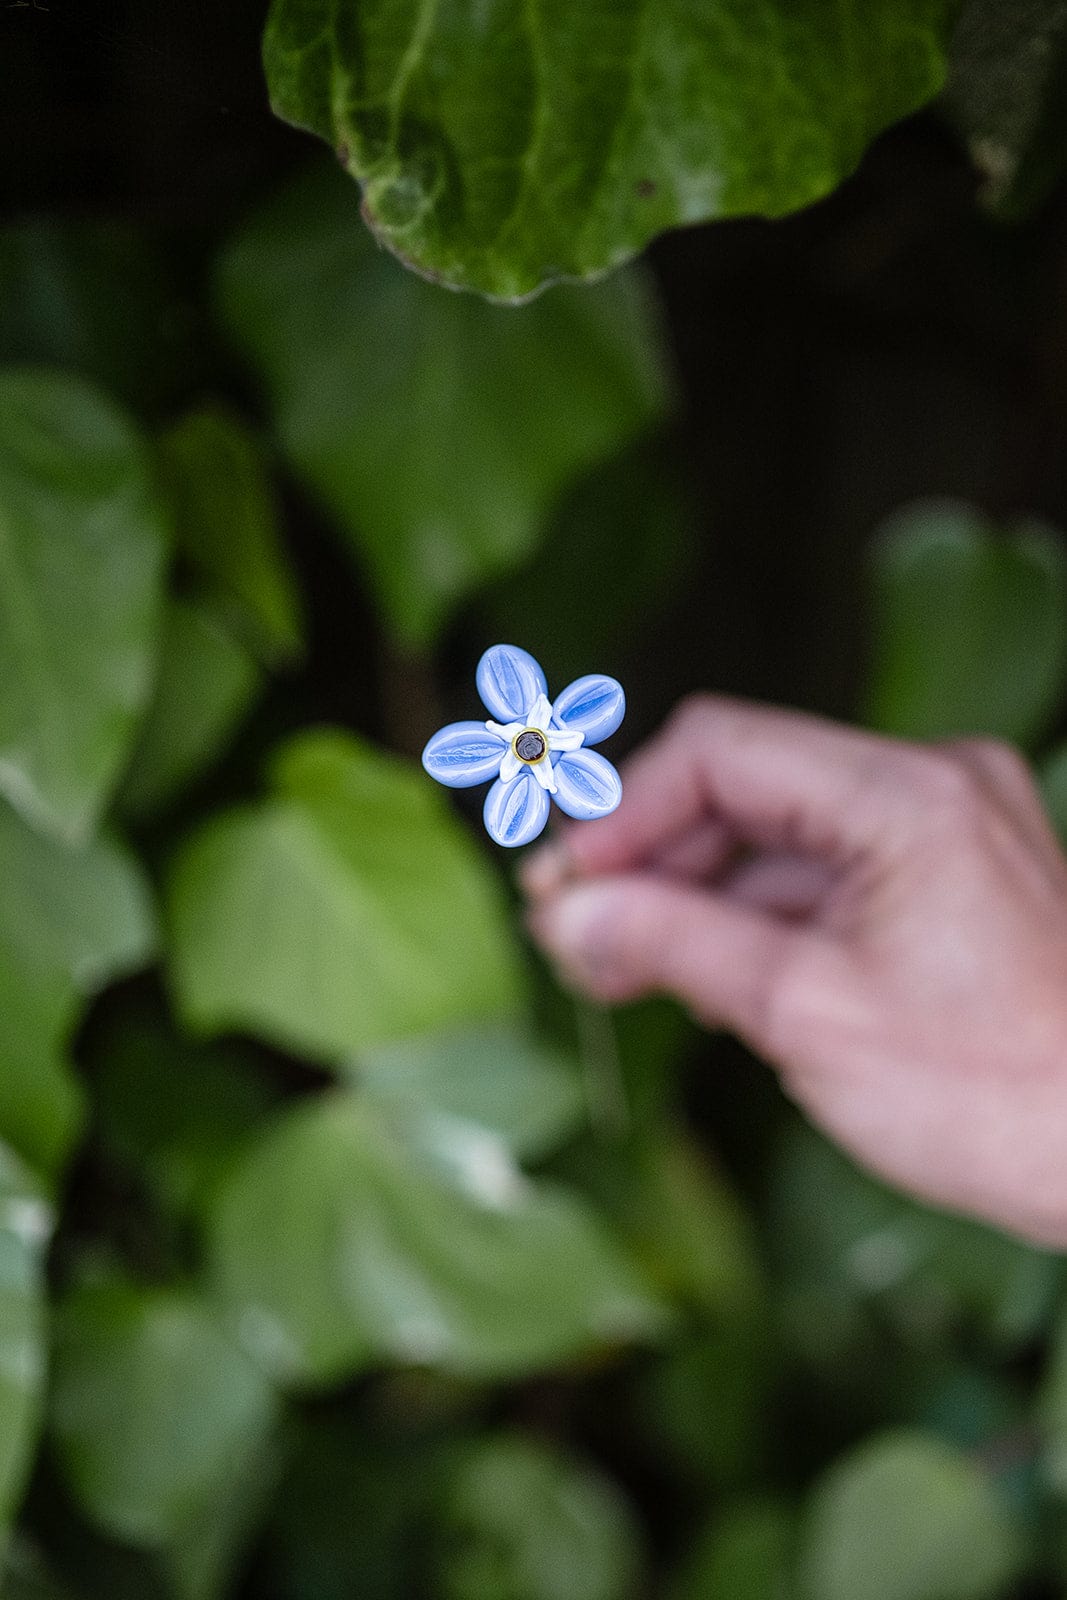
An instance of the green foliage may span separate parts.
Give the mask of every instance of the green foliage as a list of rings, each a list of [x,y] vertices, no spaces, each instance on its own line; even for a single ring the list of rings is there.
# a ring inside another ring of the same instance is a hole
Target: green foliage
[[[1067,1575],[1067,1357],[1062,1260],[891,1193],[798,1123],[762,1077],[661,998],[611,1014],[582,1010],[526,952],[498,859],[473,827],[480,797],[443,795],[412,759],[439,723],[475,713],[470,667],[496,638],[528,644],[558,685],[589,670],[617,670],[631,692],[634,743],[665,709],[669,685],[732,671],[718,634],[749,632],[748,599],[782,581],[724,538],[702,566],[693,521],[723,477],[792,541],[792,510],[763,498],[764,439],[682,426],[651,278],[636,270],[509,309],[418,281],[373,244],[345,176],[322,168],[258,203],[242,226],[219,214],[168,237],[124,221],[25,221],[0,237],[0,697],[0,1533],[1,1600],[572,1600],[1004,1600],[1057,1593]],[[789,210],[831,190],[882,127],[933,95],[945,74],[952,0],[632,4],[274,0],[265,49],[278,106],[343,146],[378,237],[426,272],[507,299],[561,276],[594,276],[678,220]],[[1061,536],[1022,518],[994,526],[980,509],[944,502],[907,509],[872,546],[870,721],[905,736],[997,733],[1040,754],[1064,707],[1067,597]],[[1059,0],[969,1],[955,39],[949,113],[970,141],[1001,216],[1033,205],[1061,161],[1063,14]],[[712,282],[666,277],[687,394],[713,358],[718,401],[773,385],[785,326],[772,318],[753,349],[726,338],[762,229],[724,230]],[[877,162],[846,208],[850,296],[874,255],[897,269],[909,206],[884,230],[865,219]],[[1067,752],[1058,742],[1040,765],[1050,813],[1067,838]],[[804,223],[791,236],[814,279],[829,285],[844,257],[804,254]]]
[[[46,1312],[43,1261],[54,1223],[53,1211],[38,1182],[10,1150],[0,1145],[0,1561],[33,1454],[43,1397],[47,1358]]]
[[[402,643],[422,647],[431,641],[459,599],[530,554],[545,515],[569,480],[628,442],[664,411],[666,384],[646,285],[637,277],[618,276],[593,292],[565,289],[518,313],[438,292],[405,273],[373,246],[353,207],[351,190],[336,173],[316,172],[276,199],[240,233],[221,264],[219,297],[225,321],[263,379],[279,438],[289,458],[364,560],[387,615]]]
[[[167,805],[222,752],[232,734],[261,689],[260,675],[249,653],[225,628],[207,606],[174,599],[168,603],[161,626],[157,672],[152,699],[145,714],[120,789],[118,804],[125,819],[142,818]]]
[[[215,403],[188,413],[159,440],[157,465],[172,506],[176,544],[220,611],[231,620],[234,628],[268,665],[284,662],[299,654],[302,646],[300,604],[280,536],[274,492],[260,443],[235,415]]]
[[[1067,7],[1062,0],[1023,0],[1007,9],[994,0],[968,0],[953,42],[953,67],[947,100],[948,114],[959,129],[984,180],[983,199],[995,214],[1005,218],[1023,217],[1045,199],[1064,166],[1062,126],[1067,100]]]
[[[519,1160],[534,1160],[554,1149],[583,1122],[584,1097],[576,1063],[516,1028],[498,1027],[407,1039],[366,1052],[344,1069],[363,1092],[383,1105],[398,1110],[422,1110],[479,1124],[500,1138]]]
[[[954,0],[885,0],[827,8],[816,0],[732,0],[696,10],[678,0],[647,10],[631,0],[530,7],[508,0],[480,8],[451,1],[429,10],[377,0],[340,12],[325,0],[273,0],[263,48],[273,106],[281,116],[324,137],[363,187],[363,213],[381,241],[425,275],[502,299],[516,299],[561,276],[589,278],[625,260],[666,227],[718,217],[789,212],[822,197],[850,172],[875,134],[937,93],[945,73]]]
[[[626,1600],[635,1594],[640,1564],[640,1539],[627,1505],[615,1486],[592,1470],[519,1436],[487,1437],[471,1450],[452,1478],[442,1516],[442,1532],[449,1545],[441,1566],[440,1591],[445,1600]]]
[[[162,517],[151,488],[144,448],[126,419],[106,397],[71,377],[20,369],[0,375],[0,791],[34,824],[69,842],[84,840],[94,829],[119,773],[150,690],[165,538]]]
[[[900,1432],[875,1437],[830,1469],[814,1493],[804,1540],[799,1588],[804,1600],[990,1600],[1018,1572],[1020,1549],[1018,1533],[994,1486],[978,1464],[934,1438]]]
[[[873,565],[875,654],[866,720],[878,729],[910,737],[929,738],[984,733],[1027,745],[1043,732],[1062,700],[1067,657],[1067,563],[1060,543],[1049,529],[1033,524],[1019,525],[1008,537],[992,531],[972,508],[947,502],[915,506],[898,515],[883,532]]]
[[[623,1253],[577,1196],[524,1178],[501,1141],[483,1127],[432,1114],[395,1121],[358,1097],[332,1095],[285,1114],[253,1143],[219,1192],[212,1222],[211,1256],[215,1284],[238,1332],[259,1359],[288,1379],[332,1383],[373,1361],[414,1363],[481,1378],[517,1375],[568,1359],[597,1344],[630,1340],[662,1331],[663,1315]]]
[[[515,1012],[521,984],[513,943],[493,876],[450,817],[441,796],[399,762],[342,733],[323,731],[301,735],[275,754],[271,798],[212,820],[183,850],[173,870],[169,899],[172,973],[181,1013],[199,1031],[247,1030],[329,1062],[423,1029]]]
[[[152,956],[155,940],[154,918],[142,874],[126,851],[109,838],[76,849],[35,835],[12,812],[0,805],[0,1072],[0,1136],[46,1171],[53,1170],[68,1148],[80,1118],[80,1092],[64,1066],[63,1056],[86,999],[114,979],[140,966]]]
[[[176,1288],[143,1289],[118,1280],[78,1288],[60,1308],[52,1402],[52,1430],[68,1480],[84,1509],[101,1526],[129,1543],[164,1550],[169,1555],[176,1594],[186,1600],[216,1591],[219,1571],[241,1529],[241,1513],[259,1476],[277,1418],[276,1397],[262,1374],[223,1333],[194,1293]]]

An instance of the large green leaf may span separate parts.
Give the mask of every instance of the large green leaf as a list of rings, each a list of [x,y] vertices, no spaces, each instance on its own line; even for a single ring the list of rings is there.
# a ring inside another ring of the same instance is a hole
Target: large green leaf
[[[52,1232],[53,1216],[48,1202],[36,1181],[8,1148],[0,1145],[0,1561],[35,1446],[47,1367],[47,1342],[45,1316],[44,1256]]]
[[[662,0],[652,7],[635,0],[441,0],[429,7],[414,0],[274,0],[265,35],[265,64],[275,111],[326,138],[363,187],[363,214],[382,241],[425,275],[510,300],[560,276],[588,277],[618,264],[667,227],[718,217],[791,212],[827,194],[852,170],[877,132],[934,96],[944,77],[953,0],[718,0]]]
[[[1017,1570],[1020,1557],[1018,1533],[992,1484],[975,1462],[937,1439],[918,1433],[892,1432],[871,1439],[827,1471],[812,1497],[801,1562],[801,1600],[994,1600]]]
[[[0,791],[36,826],[72,842],[91,834],[119,773],[151,689],[165,538],[140,439],[113,404],[79,379],[25,369],[0,373]]]
[[[257,1140],[217,1194],[210,1251],[216,1287],[241,1335],[259,1358],[290,1380],[333,1382],[376,1360],[422,1365],[482,1378],[518,1375],[573,1357],[595,1344],[641,1337],[658,1330],[664,1317],[617,1245],[577,1197],[564,1190],[532,1183],[514,1166],[504,1144],[483,1128],[436,1116],[396,1123],[352,1095],[333,1094],[287,1114]]]
[[[533,1159],[548,1153],[581,1123],[586,1105],[577,1063],[535,1041],[518,1029],[499,1027],[409,1039],[364,1054],[345,1068],[347,1075],[376,1101],[398,1108],[435,1111],[477,1123],[498,1135],[520,1159]]]
[[[137,968],[151,955],[155,940],[154,919],[146,884],[130,856],[113,841],[103,839],[76,849],[37,836],[5,806],[0,805],[0,1070],[0,1135],[36,1165],[51,1170],[66,1151],[80,1118],[81,1093],[61,1062],[84,1001],[113,978]]]
[[[172,599],[165,610],[153,697],[143,721],[118,796],[119,813],[127,819],[147,816],[168,804],[218,756],[255,699],[261,687],[261,676],[251,656],[208,606]]]
[[[237,416],[215,403],[188,413],[161,438],[158,448],[159,470],[173,509],[176,544],[208,586],[213,598],[269,665],[298,655],[302,645],[300,611],[295,585],[281,540],[275,495],[267,473],[262,445]]]
[[[459,598],[527,556],[557,494],[575,474],[608,456],[662,412],[666,397],[646,287],[639,278],[624,275],[595,290],[564,289],[517,313],[439,292],[398,269],[372,242],[360,224],[350,187],[334,170],[311,174],[275,200],[238,237],[222,263],[220,286],[223,316],[265,381],[280,439],[289,457],[362,555],[395,631],[409,644],[426,644]]]
[[[169,895],[172,974],[183,1016],[199,1031],[245,1029],[327,1061],[342,1060],[360,1050],[421,1031],[512,1012],[520,991],[516,954],[498,885],[437,790],[423,775],[345,734],[322,731],[298,737],[281,749],[274,763],[272,797],[213,820],[183,849],[173,873]]]
[[[984,733],[1027,744],[1042,732],[1062,698],[1067,667],[1067,562],[1059,539],[1043,526],[1022,523],[1007,536],[992,530],[974,509],[951,501],[916,505],[897,515],[882,533],[873,557],[875,655],[866,719],[882,731],[920,739]]]
[[[601,1473],[557,1451],[515,1434],[484,1438],[456,1465],[442,1509],[440,1525],[446,1551],[440,1562],[440,1594],[447,1600],[627,1600],[635,1594],[641,1565],[641,1541],[636,1522],[621,1492]]]
[[[216,1324],[207,1308],[191,1290],[143,1288],[117,1280],[78,1289],[63,1304],[58,1322],[52,1404],[52,1428],[62,1466],[77,1500],[90,1518],[118,1538],[137,1545],[181,1552],[193,1534],[199,1539],[219,1507],[240,1499],[249,1476],[255,1477],[277,1421],[277,1399],[264,1376]],[[210,1591],[210,1584],[182,1584],[183,1594]]]

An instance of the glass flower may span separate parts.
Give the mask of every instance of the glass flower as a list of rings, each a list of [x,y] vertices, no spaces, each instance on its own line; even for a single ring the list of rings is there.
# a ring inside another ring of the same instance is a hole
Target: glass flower
[[[434,779],[452,788],[469,787],[495,778],[484,803],[484,822],[494,841],[509,848],[530,843],[543,831],[550,813],[550,796],[567,815],[584,821],[611,813],[621,800],[622,784],[613,765],[588,747],[610,736],[619,727],[625,712],[625,694],[616,679],[592,674],[574,681],[551,703],[543,671],[531,655],[516,646],[496,645],[485,652],[477,668],[476,685],[490,717],[486,722],[466,721],[447,725],[431,738],[422,755],[423,767]]]

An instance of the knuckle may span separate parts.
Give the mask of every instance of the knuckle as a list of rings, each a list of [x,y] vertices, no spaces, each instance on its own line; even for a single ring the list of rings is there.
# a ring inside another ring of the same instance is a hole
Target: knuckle
[[[978,775],[971,766],[948,747],[939,746],[915,751],[912,762],[911,779],[913,790],[927,814],[939,818],[963,818],[984,806],[984,795]]]

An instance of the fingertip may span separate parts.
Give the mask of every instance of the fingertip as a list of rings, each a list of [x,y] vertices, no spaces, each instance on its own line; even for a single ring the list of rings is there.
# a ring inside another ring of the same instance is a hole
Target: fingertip
[[[527,896],[535,902],[543,900],[559,892],[575,876],[575,865],[572,854],[564,838],[554,838],[529,854],[521,864],[518,874],[520,885]]]

